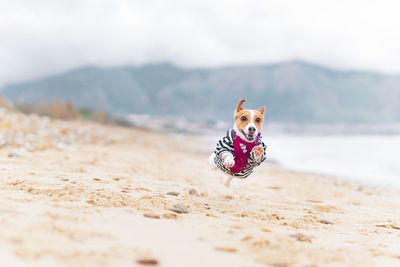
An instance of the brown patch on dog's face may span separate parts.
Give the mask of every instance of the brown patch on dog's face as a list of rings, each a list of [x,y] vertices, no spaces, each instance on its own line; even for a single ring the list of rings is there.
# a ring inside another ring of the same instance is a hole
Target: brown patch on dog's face
[[[255,125],[259,132],[261,131],[263,122],[264,120],[264,115],[265,107],[261,107],[260,109],[254,111],[254,115],[253,120],[254,125]]]
[[[238,112],[236,112],[235,117],[236,124],[238,129],[240,130],[244,130],[247,125],[251,122],[251,115],[249,110],[248,110],[243,109]]]
[[[238,102],[234,115],[235,119],[235,126],[238,130],[238,134],[240,134],[242,139],[246,138],[246,141],[251,142],[254,140],[257,135],[261,132],[262,126],[264,119],[264,115],[265,107],[261,107],[260,109],[256,110],[251,110],[243,109],[242,105],[246,100],[243,99]]]

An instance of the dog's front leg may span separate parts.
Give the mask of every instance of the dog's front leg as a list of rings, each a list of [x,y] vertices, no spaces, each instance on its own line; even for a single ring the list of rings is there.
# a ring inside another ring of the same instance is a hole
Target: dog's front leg
[[[230,168],[234,166],[235,164],[235,162],[233,154],[229,152],[222,152],[220,156],[220,159],[222,163],[225,167]]]
[[[261,146],[256,146],[252,149],[251,154],[254,160],[257,164],[260,164],[261,162],[264,151],[263,147]]]

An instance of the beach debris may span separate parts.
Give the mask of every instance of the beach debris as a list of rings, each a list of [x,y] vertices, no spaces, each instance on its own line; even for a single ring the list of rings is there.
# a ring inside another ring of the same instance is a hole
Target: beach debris
[[[315,200],[309,199],[311,200],[306,200],[307,202],[316,203],[321,203],[323,202],[319,200]]]
[[[261,231],[264,232],[271,232],[271,230],[266,228],[262,228]]]
[[[143,187],[136,187],[135,190],[138,191],[145,191],[150,192],[152,191],[148,189]]]
[[[210,208],[208,203],[204,203],[204,208],[209,210]]]
[[[145,258],[137,260],[137,263],[143,265],[158,265],[158,260],[150,258]]]
[[[232,247],[217,247],[215,248],[217,251],[226,252],[233,253],[237,252],[237,249]]]
[[[14,152],[10,152],[8,155],[9,158],[19,158],[22,157],[18,154]]]
[[[244,237],[240,240],[243,242],[247,241],[253,238],[251,235],[248,235]]]
[[[173,191],[165,193],[168,195],[174,196],[177,196],[181,193],[178,192]]]
[[[279,220],[284,220],[285,218],[285,217],[275,213],[268,215],[269,220],[270,219]]]
[[[92,199],[90,199],[85,202],[92,205],[95,205],[95,201]]]
[[[324,219],[317,221],[323,224],[333,225],[334,223],[330,221]]]
[[[163,213],[163,218],[176,220],[178,217],[176,214],[172,213],[165,213],[164,215]]]
[[[184,213],[188,213],[187,209],[181,205],[177,204],[178,205],[174,205],[173,208],[169,209],[172,211],[176,213],[180,213],[178,214]]]
[[[222,198],[226,200],[232,200],[235,198],[233,196],[229,195],[223,195]]]
[[[189,194],[193,195],[198,196],[198,192],[193,188],[192,187],[189,191]]]
[[[304,234],[302,233],[298,233],[294,235],[291,235],[291,237],[296,238],[297,241],[303,242],[307,242],[311,243],[312,242],[311,238],[313,237]]]
[[[150,213],[144,213],[143,216],[149,218],[156,219],[160,219],[160,215],[157,214],[152,212],[148,212]]]
[[[99,178],[93,178],[94,181],[101,181],[101,179]]]
[[[126,193],[131,193],[131,191],[130,190],[122,189],[121,192]]]
[[[388,228],[396,230],[400,230],[400,227],[392,224],[383,224],[379,225],[376,225],[376,227]]]
[[[282,188],[278,186],[277,186],[267,186],[267,188],[275,190],[278,190]]]

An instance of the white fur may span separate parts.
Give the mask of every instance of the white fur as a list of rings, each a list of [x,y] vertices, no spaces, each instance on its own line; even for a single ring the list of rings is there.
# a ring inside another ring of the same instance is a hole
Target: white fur
[[[222,161],[223,165],[229,168],[234,166],[235,162],[232,153],[228,152],[222,152],[220,156]],[[215,156],[215,155],[213,152],[209,157],[208,161],[212,169],[216,169],[215,160],[214,162]]]
[[[233,157],[232,153],[228,152],[222,152],[220,158],[221,156],[222,162],[224,165],[225,166],[229,168],[234,166],[235,165],[234,156]]]
[[[217,168],[217,167],[215,164],[214,158],[215,160],[215,154],[213,153],[209,156],[208,160],[209,164],[211,168],[211,169],[216,170]]]
[[[233,176],[229,175],[226,174],[221,172],[221,174],[224,178],[224,180],[223,182],[226,187],[230,187],[231,182],[233,178]],[[215,156],[215,154],[213,153],[209,156],[208,161],[212,170],[217,170],[217,166],[215,164],[215,160],[214,162]],[[233,156],[231,153],[227,152],[227,156],[226,156],[225,160],[227,159],[229,154],[231,155],[230,159],[233,161],[233,165],[231,161],[232,166],[234,165],[234,161]],[[224,163],[225,165],[225,162]]]
[[[255,110],[248,110],[250,113],[250,119],[248,123],[243,129],[243,130],[247,136],[248,132],[249,134],[249,127],[254,127],[256,130],[254,134],[255,138],[256,138],[259,133],[258,128],[255,126],[254,121]],[[237,126],[236,122],[235,120],[234,126],[235,127],[233,127],[237,135],[243,140],[247,142],[249,142],[248,141],[241,131],[239,130]]]
[[[229,152],[224,152],[226,153],[221,153],[221,159],[223,164],[227,167],[233,167],[235,163],[234,158],[234,156]],[[250,114],[250,118],[249,123],[245,126],[243,130],[247,135],[249,132],[249,127],[254,127],[256,130],[254,134],[255,138],[257,137],[260,132],[258,130],[254,123],[254,120],[255,110],[249,110]],[[233,129],[234,129],[237,135],[238,136],[243,140],[247,142],[248,142],[246,138],[240,130],[239,130],[235,121]],[[209,163],[212,169],[217,169],[217,168],[214,161],[215,155],[213,152],[209,157]],[[231,182],[234,177],[235,176],[228,175],[224,175],[226,178],[224,184],[226,187],[230,187]],[[259,160],[261,161],[261,155]]]

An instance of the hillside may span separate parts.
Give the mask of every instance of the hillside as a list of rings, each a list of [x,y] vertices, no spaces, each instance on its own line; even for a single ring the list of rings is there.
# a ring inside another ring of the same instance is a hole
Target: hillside
[[[269,121],[278,122],[309,122],[320,123],[343,122],[347,123],[358,122],[400,122],[400,107],[396,104],[400,96],[400,75],[386,75],[369,72],[348,72],[331,69],[299,61],[292,61],[283,63],[270,65],[242,66],[209,69],[183,68],[168,64],[156,64],[140,66],[129,66],[106,68],[92,66],[84,67],[38,80],[8,85],[3,88],[1,93],[16,103],[28,103],[47,102],[61,99],[72,100],[77,107],[108,111],[115,114],[144,113],[155,115],[168,115],[210,120],[214,119],[217,112],[220,119],[230,119],[233,107],[238,99],[245,97],[253,108],[266,104]]]

